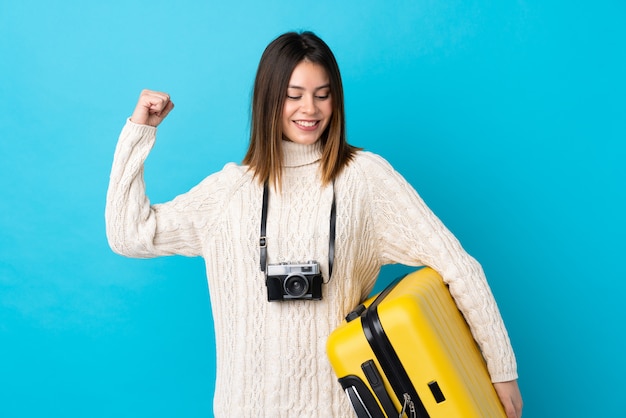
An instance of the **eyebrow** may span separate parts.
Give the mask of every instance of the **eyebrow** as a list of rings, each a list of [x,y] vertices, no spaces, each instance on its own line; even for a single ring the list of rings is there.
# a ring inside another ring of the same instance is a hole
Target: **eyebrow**
[[[303,87],[294,85],[288,85],[288,88],[300,90],[307,90]],[[314,91],[322,90],[322,89],[326,88],[330,88],[330,84],[325,84],[314,89]]]

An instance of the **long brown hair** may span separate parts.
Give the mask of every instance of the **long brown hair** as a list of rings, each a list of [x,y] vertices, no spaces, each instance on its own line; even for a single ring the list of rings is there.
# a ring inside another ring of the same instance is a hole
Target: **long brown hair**
[[[278,37],[267,46],[260,60],[253,89],[251,128],[249,147],[243,161],[254,172],[254,176],[261,182],[269,181],[276,187],[280,188],[283,156],[282,147],[283,136],[281,119],[289,81],[295,67],[301,62],[305,60],[322,66],[328,74],[332,104],[332,115],[329,124],[319,140],[322,151],[320,173],[322,184],[325,185],[332,181],[350,161],[358,149],[348,144],[346,140],[346,133],[343,88],[339,68],[333,53],[325,42],[311,32],[288,32]]]

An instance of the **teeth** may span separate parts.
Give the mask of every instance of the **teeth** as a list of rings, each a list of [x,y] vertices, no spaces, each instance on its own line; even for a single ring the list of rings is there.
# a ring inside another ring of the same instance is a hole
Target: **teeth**
[[[308,121],[295,121],[295,123],[301,126],[306,127],[311,127],[315,126],[317,122],[315,121],[310,122]]]

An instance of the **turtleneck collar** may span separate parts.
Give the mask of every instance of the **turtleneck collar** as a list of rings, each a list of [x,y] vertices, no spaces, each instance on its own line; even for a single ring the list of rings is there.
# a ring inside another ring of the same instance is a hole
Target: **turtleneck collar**
[[[291,141],[283,140],[282,142],[283,156],[283,167],[298,167],[312,164],[320,160],[322,155],[320,143],[319,141],[314,144],[308,145],[299,144]]]

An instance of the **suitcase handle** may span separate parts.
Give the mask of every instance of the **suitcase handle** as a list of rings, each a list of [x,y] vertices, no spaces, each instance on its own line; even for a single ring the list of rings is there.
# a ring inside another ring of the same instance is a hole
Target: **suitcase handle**
[[[357,376],[353,375],[349,375],[339,379],[339,382],[349,398],[352,407],[358,418],[386,418],[375,398],[365,383]]]
[[[364,313],[367,308],[364,304],[360,304],[349,313],[348,314],[345,318],[346,322],[350,322],[358,318]]]
[[[373,360],[369,360],[360,365],[374,393],[380,402],[387,417],[394,417],[397,415],[397,411],[384,385],[384,382],[380,373],[376,365]]]

